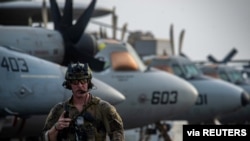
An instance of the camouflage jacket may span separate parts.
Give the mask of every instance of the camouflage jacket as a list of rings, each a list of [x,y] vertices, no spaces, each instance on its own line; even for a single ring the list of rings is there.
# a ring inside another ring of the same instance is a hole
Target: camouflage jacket
[[[43,129],[43,136],[46,131],[50,129],[58,120],[61,114],[67,106],[69,112],[69,116],[72,120],[69,128],[59,131],[57,138],[58,138],[58,141],[64,140],[71,141],[75,141],[81,137],[80,141],[106,141],[107,135],[108,135],[111,141],[124,141],[124,133],[123,124],[122,120],[120,116],[117,112],[114,106],[103,100],[97,97],[91,95],[91,101],[86,105],[84,110],[80,113],[72,103],[72,97],[66,101],[61,103],[56,104],[51,110],[46,120],[45,125]],[[76,124],[79,116],[83,117],[83,124],[80,125]]]

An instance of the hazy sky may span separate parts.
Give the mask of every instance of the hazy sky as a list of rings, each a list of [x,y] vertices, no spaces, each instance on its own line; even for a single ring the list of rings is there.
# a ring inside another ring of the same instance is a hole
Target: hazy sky
[[[179,34],[182,29],[186,29],[183,47],[183,52],[187,54],[192,60],[205,60],[208,54],[213,54],[217,59],[221,59],[234,47],[238,49],[238,53],[233,59],[246,59],[250,60],[250,0],[98,0],[96,5],[109,8],[116,7],[116,12],[118,16],[118,26],[121,27],[124,23],[128,23],[128,30],[139,30],[152,32],[156,38],[165,39],[169,39],[169,33],[170,25],[174,24],[175,40],[175,45],[177,48]],[[111,16],[106,16],[95,20],[107,23],[111,23]],[[90,25],[89,28],[93,29],[97,26]],[[121,34],[117,33],[118,37]]]

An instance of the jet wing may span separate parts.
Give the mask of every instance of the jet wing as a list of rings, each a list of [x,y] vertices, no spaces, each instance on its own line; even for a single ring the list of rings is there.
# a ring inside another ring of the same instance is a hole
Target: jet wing
[[[30,20],[34,23],[35,22],[42,22],[42,1],[15,1],[13,2],[4,2],[0,3],[0,24],[5,25],[28,25]],[[73,12],[73,18],[76,19],[79,17],[82,12],[86,9],[88,5],[83,3],[81,3],[74,1],[73,6],[74,11]],[[105,8],[96,6],[94,11],[92,17],[98,17],[110,14],[113,10]],[[50,5],[47,1],[46,6],[47,4],[48,21],[52,21],[51,13],[50,9]],[[64,2],[60,1],[61,2],[58,1],[59,8],[62,10],[64,6]]]

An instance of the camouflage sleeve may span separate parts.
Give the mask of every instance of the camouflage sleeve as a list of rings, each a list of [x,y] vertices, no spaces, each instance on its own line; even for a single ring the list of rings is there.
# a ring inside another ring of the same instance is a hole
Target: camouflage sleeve
[[[109,103],[104,101],[105,102],[101,102],[101,107],[103,108],[104,122],[106,129],[108,132],[109,138],[110,136],[110,141],[123,141],[125,140],[124,136],[124,132],[123,123],[122,119],[114,106]]]
[[[50,111],[46,119],[42,132],[42,136],[44,137],[46,133],[50,128],[54,126],[54,125],[57,121],[63,111],[63,104],[59,103],[55,105]]]

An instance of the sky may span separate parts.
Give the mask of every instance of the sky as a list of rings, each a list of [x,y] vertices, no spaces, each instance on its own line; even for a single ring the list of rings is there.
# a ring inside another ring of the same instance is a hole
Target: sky
[[[139,30],[153,33],[156,38],[163,39],[169,39],[170,24],[174,24],[175,45],[177,48],[178,44],[178,40],[181,30],[185,29],[185,35],[183,45],[183,52],[193,60],[205,60],[210,53],[219,60],[222,60],[227,53],[233,48],[235,48],[239,51],[233,59],[245,59],[250,60],[250,5],[250,0],[97,0],[97,6],[113,9],[115,7],[118,18],[118,27],[122,27],[126,22],[128,25],[127,29],[134,31]],[[111,14],[94,20],[106,23],[111,25]],[[95,29],[99,31],[99,26],[91,24],[87,28],[91,30]],[[111,37],[111,30],[107,29],[107,30]],[[118,37],[121,34],[117,33]]]

